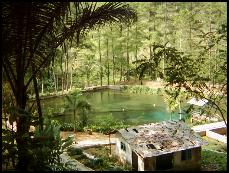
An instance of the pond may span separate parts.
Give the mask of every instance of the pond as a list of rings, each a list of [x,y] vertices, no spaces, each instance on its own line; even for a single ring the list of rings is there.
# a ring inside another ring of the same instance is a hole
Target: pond
[[[84,93],[84,94],[88,101],[92,106],[92,111],[88,116],[91,121],[99,121],[104,119],[108,116],[110,116],[115,120],[121,120],[128,124],[132,124],[134,125],[146,123],[158,122],[171,119],[178,120],[179,116],[178,111],[171,114],[167,109],[166,102],[165,104],[162,95],[153,95],[137,94],[129,93],[121,91],[113,90],[106,90],[104,91],[90,92]],[[68,103],[64,97],[60,97],[58,98],[54,98],[40,101],[43,109],[43,113],[47,115],[49,110],[49,113],[54,112],[60,112],[64,110],[64,106]],[[68,123],[73,122],[73,112],[67,112],[66,115],[55,117],[55,119]]]

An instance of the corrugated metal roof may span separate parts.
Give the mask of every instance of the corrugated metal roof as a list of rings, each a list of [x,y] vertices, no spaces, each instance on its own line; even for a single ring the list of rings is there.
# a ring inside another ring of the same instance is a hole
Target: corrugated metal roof
[[[146,124],[133,127],[130,127],[126,129],[121,129],[118,131],[121,135],[126,141],[128,143],[132,146],[132,149],[136,151],[140,155],[145,158],[146,157],[150,157],[160,155],[177,151],[184,150],[201,146],[207,144],[201,137],[190,128],[182,121],[162,121],[164,122],[156,123]]]

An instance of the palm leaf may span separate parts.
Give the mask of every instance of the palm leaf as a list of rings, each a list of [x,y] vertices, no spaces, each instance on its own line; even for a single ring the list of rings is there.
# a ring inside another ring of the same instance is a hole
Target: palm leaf
[[[91,109],[91,105],[85,100],[80,100],[77,105],[78,110],[79,109],[83,109],[90,110]]]
[[[63,44],[65,40],[74,38],[75,34],[84,33],[98,25],[102,25],[108,22],[120,22],[129,23],[136,19],[136,13],[128,5],[121,3],[113,3],[111,2],[105,3],[99,6],[98,3],[80,2],[74,2],[74,6],[70,6],[70,2],[11,2],[1,2],[2,7],[2,12],[3,60],[3,67],[12,89],[16,96],[16,89],[18,86],[17,82],[22,81],[25,85],[25,90],[27,89],[34,76],[43,68],[49,65],[53,59],[57,47]],[[32,66],[34,66],[34,73],[32,73]],[[75,7],[75,14],[72,13]],[[25,79],[29,79],[26,82]]]
[[[70,96],[66,95],[66,98],[69,104],[70,103],[72,105],[74,105],[73,97],[72,99]]]

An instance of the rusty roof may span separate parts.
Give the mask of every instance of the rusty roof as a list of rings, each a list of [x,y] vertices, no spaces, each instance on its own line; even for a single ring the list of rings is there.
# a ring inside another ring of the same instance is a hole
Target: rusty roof
[[[131,145],[132,149],[136,151],[140,155],[144,158],[146,157],[150,157],[178,151],[197,147],[208,144],[196,133],[182,121],[162,121],[164,122],[146,124],[133,127],[130,127],[125,129],[121,129],[118,131],[125,140]]]

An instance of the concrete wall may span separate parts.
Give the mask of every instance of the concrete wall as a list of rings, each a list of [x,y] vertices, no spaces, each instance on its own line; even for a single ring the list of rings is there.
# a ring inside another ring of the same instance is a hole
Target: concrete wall
[[[206,131],[206,136],[208,137],[216,140],[224,143],[227,143],[227,137],[223,135],[221,135],[212,131],[208,131],[210,130]]]
[[[144,170],[148,171],[152,171],[156,170],[156,157],[151,157],[149,158],[144,158]]]
[[[138,171],[144,171],[144,159],[140,156],[138,156]]]
[[[227,130],[227,128],[225,127],[221,127],[223,128],[214,129],[210,130],[212,131],[219,134],[224,135],[226,134]]]
[[[193,148],[191,152],[192,157],[191,160],[187,160],[183,161],[181,159],[181,151],[173,153],[173,168],[168,170],[200,170],[201,166],[201,147],[196,147],[198,148]],[[144,158],[144,162],[145,163],[139,162],[139,170],[155,171],[156,169],[156,157],[152,157],[150,158]],[[141,161],[141,159],[138,160]],[[142,169],[143,168],[145,169]]]
[[[181,158],[181,151],[174,153],[174,166],[173,170],[200,170],[201,166],[201,147],[196,147],[198,148],[193,148],[191,151],[192,158],[190,159],[192,160],[186,160],[182,161]]]
[[[206,131],[197,131],[195,132],[201,136],[201,137],[206,136]]]
[[[116,147],[116,153],[119,158],[119,160],[123,163],[127,162],[131,164],[132,166],[132,149],[131,149],[129,144],[122,138],[117,138]],[[126,151],[123,151],[121,148],[121,142],[125,144],[126,147]]]

